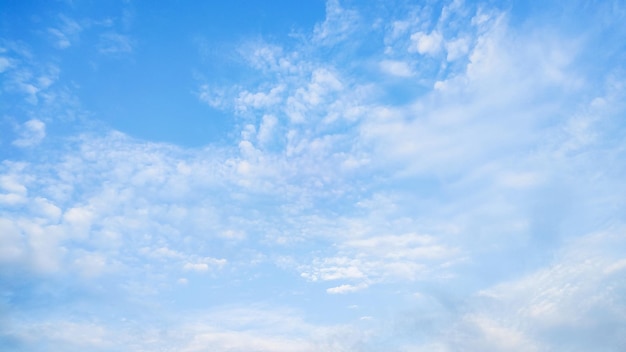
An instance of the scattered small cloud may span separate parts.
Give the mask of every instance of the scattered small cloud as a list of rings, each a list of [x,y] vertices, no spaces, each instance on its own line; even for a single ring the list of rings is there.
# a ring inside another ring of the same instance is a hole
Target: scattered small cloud
[[[385,72],[391,75],[401,77],[412,77],[413,73],[410,67],[406,62],[389,60],[383,60],[380,64],[381,69]]]
[[[364,289],[368,287],[368,285],[366,284],[353,285],[349,284],[344,284],[339,286],[333,287],[327,289],[326,292],[330,294],[343,294],[355,292]]]
[[[218,259],[206,257],[194,262],[188,262],[183,265],[183,269],[187,271],[191,271],[204,272],[208,271],[214,268],[221,268],[228,262],[224,259]]]
[[[46,124],[42,121],[38,119],[31,119],[20,126],[16,128],[18,136],[12,143],[14,145],[21,148],[27,148],[36,146],[42,142],[46,135]]]
[[[132,52],[134,47],[133,41],[130,36],[117,33],[113,32],[108,32],[110,33],[105,33],[100,36],[100,41],[98,45],[98,49],[100,53],[108,55],[114,55],[127,54]]]
[[[12,66],[11,62],[8,58],[4,57],[0,57],[0,73],[2,73],[4,72]]]
[[[56,27],[48,28],[48,34],[52,37],[54,41],[54,45],[59,49],[65,49],[69,48],[72,44],[78,41],[79,35],[83,30],[82,26],[74,20],[66,16],[62,15],[59,18],[59,25]]]
[[[416,52],[423,55],[428,55],[432,56],[436,55],[442,50],[443,37],[438,31],[434,31],[430,33],[419,32],[413,33],[410,38],[412,43],[409,48],[409,52]]]

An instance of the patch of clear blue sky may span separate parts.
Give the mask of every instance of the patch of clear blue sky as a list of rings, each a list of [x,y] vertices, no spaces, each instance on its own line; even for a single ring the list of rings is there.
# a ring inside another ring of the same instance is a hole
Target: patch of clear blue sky
[[[290,40],[291,33],[310,32],[315,24],[323,19],[325,12],[325,2],[320,0],[259,2],[238,0],[234,1],[178,1],[154,3],[147,1],[130,2],[106,1],[49,2],[29,1],[4,1],[0,14],[2,21],[0,36],[28,43],[35,59],[51,60],[61,67],[61,83],[74,88],[82,105],[93,117],[109,126],[141,139],[170,142],[185,146],[196,146],[225,141],[235,124],[232,116],[212,108],[196,99],[200,75],[209,83],[232,84],[254,78],[236,55],[236,47],[246,41],[262,39],[280,41]],[[110,27],[110,32],[127,36],[131,41],[132,53],[102,55],[96,43],[101,32],[88,27]],[[63,26],[63,15],[83,26],[69,47],[62,50],[56,49],[47,31],[50,27]]]

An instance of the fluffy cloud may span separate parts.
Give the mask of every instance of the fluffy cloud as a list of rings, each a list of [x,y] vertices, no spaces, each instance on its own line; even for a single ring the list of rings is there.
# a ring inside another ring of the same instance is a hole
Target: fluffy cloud
[[[443,40],[441,34],[435,31],[429,34],[419,32],[412,34],[410,38],[413,44],[409,47],[409,52],[417,52],[420,54],[433,56],[439,53],[441,49]]]

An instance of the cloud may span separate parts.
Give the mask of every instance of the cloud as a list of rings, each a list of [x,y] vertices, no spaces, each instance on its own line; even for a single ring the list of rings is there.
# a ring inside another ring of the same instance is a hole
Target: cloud
[[[14,263],[21,259],[24,250],[21,238],[21,232],[15,223],[7,219],[0,219],[0,260],[5,263]]]
[[[417,32],[411,35],[412,44],[409,48],[409,52],[416,52],[423,55],[429,55],[433,56],[439,53],[441,49],[443,40],[441,34],[435,31],[429,34],[421,32]]]
[[[131,319],[124,318],[119,321],[104,321],[88,322],[70,318],[57,319],[46,322],[39,322],[29,325],[13,325],[4,335],[11,338],[20,348],[31,348],[43,343],[49,346],[64,348],[71,351],[77,351],[84,348],[99,349],[121,348],[125,346],[137,351],[158,348],[190,352],[206,350],[207,344],[217,351],[230,351],[237,350],[277,352],[298,351],[325,351],[352,350],[375,334],[368,328],[356,329],[346,325],[316,325],[305,321],[295,312],[279,307],[252,307],[247,308],[217,307],[208,311],[190,313],[186,319],[176,319],[177,323],[170,327],[164,327],[159,323],[142,324]],[[56,331],[52,326],[63,327],[64,331]]]
[[[324,21],[316,25],[313,32],[313,41],[321,43],[323,45],[331,45],[342,41],[351,36],[357,28],[359,17],[356,11],[344,8],[340,4],[338,0],[331,0],[326,2],[326,17]]]
[[[332,287],[327,289],[326,292],[330,294],[342,294],[355,292],[363,289],[368,288],[366,284],[355,285],[345,284],[340,286]]]
[[[357,259],[353,259],[345,257],[339,257],[335,258],[329,258],[322,260],[318,265],[320,266],[315,268],[313,273],[304,272],[301,276],[314,281],[323,280],[321,281],[348,279],[362,279],[366,277],[359,267],[363,264]]]
[[[383,60],[380,64],[381,69],[385,72],[391,75],[402,77],[409,77],[413,75],[413,73],[409,65],[405,62],[389,60]]]
[[[63,32],[55,28],[51,28],[47,31],[56,39],[56,46],[61,49],[65,49],[71,45],[70,41]]]
[[[245,239],[246,238],[246,234],[242,231],[234,230],[225,230],[219,234],[219,236],[226,239],[240,241]]]
[[[216,267],[220,268],[228,262],[224,259],[218,259],[207,257],[204,258],[200,259],[200,261],[195,263],[185,263],[183,267],[184,270],[191,271],[206,272],[212,267]]]
[[[108,32],[110,33],[105,33],[100,36],[100,41],[98,45],[98,49],[100,53],[110,55],[115,55],[131,53],[134,45],[131,37],[127,35],[121,34],[114,32]]]
[[[273,136],[274,130],[277,124],[278,124],[278,120],[275,116],[271,115],[264,115],[257,135],[258,140],[261,145],[265,145],[269,143],[269,142],[273,140]]]
[[[624,302],[618,298],[623,288],[623,272],[613,272],[609,269],[620,260],[619,250],[606,250],[610,247],[621,248],[625,245],[621,227],[590,234],[570,242],[549,266],[516,280],[496,285],[479,293],[472,311],[466,314],[450,333],[454,336],[452,349],[462,346],[474,350],[495,351],[504,349],[511,350],[535,350],[539,351],[560,349],[585,350],[589,348],[603,348],[612,349],[626,346],[622,325],[626,319]]]
[[[14,50],[11,53],[17,56],[10,59],[10,65],[4,67],[6,78],[3,87],[4,91],[11,94],[16,93],[25,97],[26,103],[31,106],[36,106],[40,105],[40,99],[43,98],[44,105],[48,103],[48,99],[50,95],[51,88],[58,79],[60,70],[55,64],[42,64],[38,62],[34,62],[29,52],[25,52],[21,49]]]
[[[186,263],[183,268],[186,270],[195,271],[208,271],[209,267],[210,266],[206,263]]]
[[[281,101],[280,94],[284,91],[285,87],[280,85],[273,88],[267,93],[260,92],[256,93],[251,93],[247,91],[244,91],[240,93],[237,103],[237,109],[245,112],[249,108],[255,109],[264,108],[275,104]]]
[[[447,61],[453,61],[458,59],[462,57],[468,53],[470,44],[468,38],[457,38],[452,40],[445,43],[445,47],[447,52]]]
[[[77,267],[78,271],[82,276],[92,278],[100,275],[107,270],[108,264],[106,258],[102,255],[98,253],[94,253],[84,252],[75,259],[73,264]]]
[[[16,205],[25,203],[27,199],[27,189],[24,183],[25,180],[21,179],[21,172],[24,168],[25,164],[15,163],[5,161],[3,164],[4,169],[8,171],[8,172],[0,177],[0,187],[3,191],[0,195],[0,201],[6,205]]]
[[[59,16],[60,22],[59,26],[57,27],[48,28],[48,32],[55,41],[55,46],[59,49],[65,49],[71,46],[73,42],[78,41],[79,35],[84,29],[81,25],[74,20],[66,16]]]
[[[12,66],[11,62],[8,58],[4,57],[0,57],[0,73],[2,73],[4,72]]]

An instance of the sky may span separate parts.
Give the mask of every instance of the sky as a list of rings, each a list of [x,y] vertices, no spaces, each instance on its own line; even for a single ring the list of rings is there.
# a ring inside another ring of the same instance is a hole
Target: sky
[[[180,351],[184,352],[429,351],[626,351],[626,34],[626,1],[592,1],[433,1],[280,0],[270,1],[35,1],[0,0],[0,349],[4,351]]]

